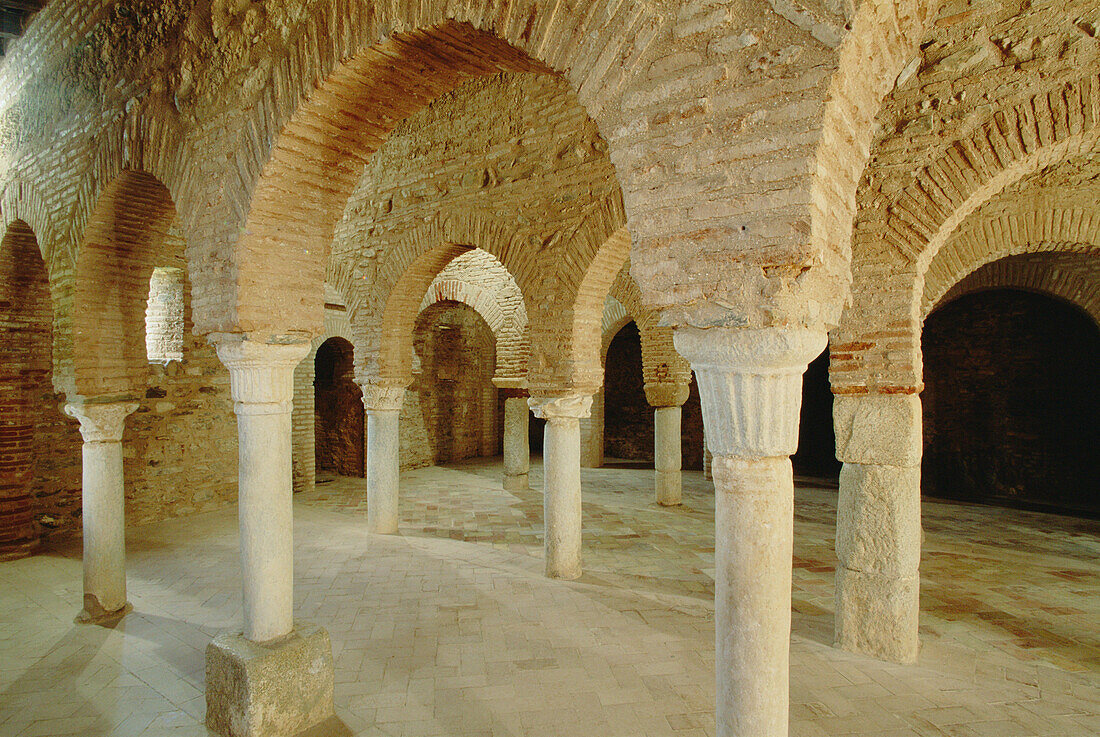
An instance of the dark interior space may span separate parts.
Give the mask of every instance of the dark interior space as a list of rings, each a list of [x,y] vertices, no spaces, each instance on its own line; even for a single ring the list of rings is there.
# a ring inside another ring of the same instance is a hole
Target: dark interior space
[[[792,464],[795,474],[818,479],[838,480],[841,464],[836,458],[835,437],[832,413],[833,397],[828,379],[829,363],[829,352],[826,348],[809,366],[803,377],[802,400],[799,431],[799,442],[797,451],[792,457]]]
[[[362,477],[364,472],[364,410],[361,390],[354,381],[353,347],[346,339],[335,337],[324,342],[318,349],[315,361],[315,449],[317,470],[341,475]]]
[[[617,333],[609,345],[605,364],[604,385],[604,455],[608,457],[652,463],[654,458],[654,442],[653,409],[647,401],[645,394],[640,334],[636,323],[630,322]],[[681,420],[682,464],[683,469],[702,470],[703,426],[698,391],[693,376],[688,398],[682,407]]]
[[[1100,421],[1100,392],[1096,385],[1100,363],[1100,330],[1086,314],[1065,302],[1037,293],[997,288],[964,296],[938,309],[927,318],[923,333],[924,379],[923,405],[925,442],[922,475],[923,493],[936,497],[1100,517],[1100,455],[1097,450]]]

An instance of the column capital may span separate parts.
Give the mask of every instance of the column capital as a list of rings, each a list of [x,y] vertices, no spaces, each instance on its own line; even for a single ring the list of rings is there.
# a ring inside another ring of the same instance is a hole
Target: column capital
[[[786,457],[797,451],[803,373],[808,365],[827,346],[827,333],[798,328],[773,328],[757,329],[684,327],[676,329],[673,340],[676,350],[690,362],[697,376],[706,432],[706,443],[714,455],[748,458]]]
[[[266,408],[267,413],[289,412],[292,406],[294,369],[310,351],[310,343],[272,344],[251,341],[238,334],[216,334],[210,337],[210,342],[214,344],[219,358],[229,371],[231,382],[231,392],[237,412],[262,413],[260,409]]]
[[[121,442],[126,417],[138,408],[139,403],[135,401],[90,402],[79,400],[66,403],[64,409],[65,413],[79,421],[82,438],[87,443]]]
[[[689,394],[689,383],[662,382],[648,382],[643,385],[648,404],[653,408],[681,406],[687,401]]]
[[[532,397],[528,398],[528,404],[535,416],[550,421],[568,419],[579,419],[589,417],[593,399],[592,395],[567,395],[558,397]]]
[[[402,386],[371,383],[360,384],[364,407],[367,412],[400,411],[406,389]]]

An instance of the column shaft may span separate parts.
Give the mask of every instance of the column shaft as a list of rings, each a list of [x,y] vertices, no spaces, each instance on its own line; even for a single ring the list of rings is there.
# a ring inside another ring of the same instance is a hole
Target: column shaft
[[[66,404],[65,412],[79,420],[83,439],[82,456],[83,577],[84,607],[77,621],[92,621],[122,611],[126,608],[124,482],[122,440],[125,418],[137,408],[137,402],[110,402],[100,403],[77,401]]]
[[[366,471],[367,493],[367,525],[370,532],[381,534],[392,534],[398,531],[398,511],[400,466],[399,447],[399,431],[400,409],[372,409],[367,407],[367,467]]]
[[[788,698],[793,528],[793,476],[788,458],[746,459],[716,456],[713,468],[716,490],[716,570],[715,593],[716,612],[717,734],[740,737],[785,737],[788,733]]]
[[[544,542],[546,575],[551,578],[574,579],[581,575],[582,517],[580,462],[580,419],[590,413],[592,396],[566,396],[549,399],[532,398],[529,403],[536,415],[545,419],[543,459],[544,469]]]
[[[510,396],[505,399],[504,445],[503,450],[504,486],[505,490],[523,490],[529,488],[530,447],[529,438],[529,407],[526,397]]]
[[[582,522],[579,419],[564,418],[548,418],[544,430],[544,506],[546,575],[553,578],[572,579],[581,576],[581,534]]]
[[[252,413],[253,406],[238,402],[237,412],[239,447],[239,518],[244,598],[245,636],[252,641],[265,641],[288,634],[293,627],[293,581],[291,423],[290,406],[285,412]]]
[[[654,414],[654,439],[655,477],[656,499],[659,504],[668,506],[681,504],[682,499],[682,487],[681,468],[682,464],[681,435],[681,407],[677,406],[655,407]]]

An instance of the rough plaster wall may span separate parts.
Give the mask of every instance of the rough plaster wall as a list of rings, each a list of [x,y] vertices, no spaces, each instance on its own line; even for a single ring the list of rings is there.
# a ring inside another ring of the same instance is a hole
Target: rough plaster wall
[[[1100,362],[1100,328],[1077,308],[1043,296],[998,288],[964,296],[931,313],[926,323],[923,344],[927,367],[926,388],[922,396],[925,444],[922,477],[924,492],[935,496],[1016,505],[1033,505],[1096,515],[1100,510],[1100,464],[1094,447],[1100,428],[1100,394],[1095,390]]]
[[[402,413],[401,450],[403,468],[427,462],[434,464],[474,457],[496,455],[500,449],[497,390],[491,382],[495,365],[494,337],[483,319],[467,305],[442,301],[427,310],[418,317],[415,346],[420,360],[420,372],[405,400]]]
[[[508,74],[470,81],[399,125],[375,155],[348,205],[333,246],[333,259],[353,261],[364,278],[355,282],[362,289],[356,324],[381,324],[382,311],[399,275],[433,266],[414,257],[446,242],[487,250],[508,269],[524,296],[533,341],[543,340],[534,357],[540,374],[566,383],[572,377],[572,298],[602,242],[624,222],[618,188],[604,142],[563,81],[546,75]],[[430,281],[437,273],[424,273]]]
[[[936,305],[941,306],[970,293],[998,288],[1010,288],[1045,293],[1072,303],[1089,314],[1096,323],[1100,326],[1100,252],[1093,251],[1086,253],[1038,253],[1007,257],[982,266],[951,288]]]
[[[953,0],[942,5],[921,48],[920,58],[904,70],[878,117],[870,162],[859,188],[853,239],[853,300],[832,343],[832,382],[835,393],[914,393],[921,388],[920,333],[920,298],[925,270],[956,231],[967,226],[985,204],[1025,180],[1063,162],[1093,155],[1097,148],[1100,113],[1100,48],[1093,23],[1100,6],[1093,0],[1075,3],[1068,13],[1065,3],[1053,1],[1015,2]]]

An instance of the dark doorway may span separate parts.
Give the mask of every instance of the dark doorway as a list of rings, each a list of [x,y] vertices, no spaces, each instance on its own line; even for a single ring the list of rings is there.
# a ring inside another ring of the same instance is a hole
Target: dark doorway
[[[1065,302],[1041,294],[1009,289],[995,289],[963,296],[935,311],[927,318],[922,335],[925,389],[922,396],[925,444],[922,471],[922,489],[929,496],[1100,516],[1100,391],[1097,387],[1100,364],[1100,329],[1085,313]]]
[[[354,381],[354,362],[352,345],[346,339],[335,337],[324,342],[318,349],[315,361],[315,454],[317,471],[340,475],[362,477],[364,473],[364,410],[361,390]]]

